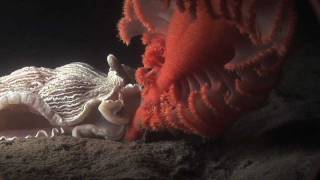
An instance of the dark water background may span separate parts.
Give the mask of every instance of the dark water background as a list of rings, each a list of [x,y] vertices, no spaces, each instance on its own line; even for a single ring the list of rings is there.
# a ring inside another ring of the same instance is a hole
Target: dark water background
[[[3,75],[21,67],[30,65],[52,67],[59,66],[74,61],[84,61],[101,70],[106,70],[106,57],[110,52],[117,56],[122,62],[137,67],[142,49],[138,40],[132,44],[134,46],[127,47],[119,40],[117,32],[117,23],[122,15],[122,1],[116,0],[69,0],[65,1],[53,0],[4,0],[0,2],[0,74]]]
[[[32,65],[37,66],[56,67],[74,61],[81,61],[86,62],[101,70],[106,70],[106,58],[107,54],[112,53],[119,58],[121,62],[135,67],[141,64],[141,56],[143,49],[138,39],[134,40],[131,46],[127,47],[118,39],[117,23],[122,15],[122,0],[21,0],[2,0],[0,3],[0,75],[6,74],[14,70],[22,67]],[[311,42],[319,38],[319,29],[315,18],[306,0],[298,0],[298,6],[301,21],[299,27],[299,38]]]

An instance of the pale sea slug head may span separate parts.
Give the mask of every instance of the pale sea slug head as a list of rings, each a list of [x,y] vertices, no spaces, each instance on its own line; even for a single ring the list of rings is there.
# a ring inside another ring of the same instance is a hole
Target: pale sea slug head
[[[33,67],[27,67],[17,70],[6,76],[0,77],[0,139],[12,139],[15,137],[53,136],[64,133],[71,134],[76,137],[96,137],[114,140],[120,140],[124,134],[140,102],[140,93],[141,89],[139,85],[135,84],[134,77],[135,70],[127,66],[120,64],[114,55],[109,55],[107,59],[109,70],[107,74],[98,71],[87,64],[78,62],[68,64],[54,69]],[[47,131],[51,128],[51,134]]]

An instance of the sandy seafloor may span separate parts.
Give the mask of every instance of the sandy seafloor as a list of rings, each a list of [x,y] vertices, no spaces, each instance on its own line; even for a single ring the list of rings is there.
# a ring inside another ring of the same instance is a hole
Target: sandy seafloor
[[[214,141],[210,141],[195,137],[162,137],[156,134],[147,133],[145,141],[126,143],[95,139],[78,139],[66,136],[62,136],[49,139],[44,138],[25,140],[18,140],[10,142],[0,142],[0,173],[3,179],[7,180],[24,179],[127,179],[201,179],[224,180],[315,180],[320,177],[320,52],[319,43],[309,43],[305,42],[289,57],[285,70],[285,75],[280,86],[272,92],[268,104],[260,109],[244,115],[225,133],[223,137]]]

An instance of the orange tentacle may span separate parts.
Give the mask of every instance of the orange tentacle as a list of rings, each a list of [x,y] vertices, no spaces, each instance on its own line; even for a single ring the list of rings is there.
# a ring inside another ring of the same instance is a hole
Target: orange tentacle
[[[291,45],[295,30],[296,18],[293,0],[156,0],[152,1],[148,0],[126,0],[124,7],[124,16],[119,23],[120,38],[128,44],[133,36],[142,35],[142,40],[146,47],[143,59],[143,67],[138,69],[136,73],[137,81],[143,85],[142,102],[136,114],[132,125],[128,133],[128,138],[132,140],[137,137],[139,127],[156,131],[171,130],[180,130],[186,133],[191,133],[206,137],[217,137],[222,134],[225,128],[244,112],[257,108],[264,104],[271,90],[278,84],[281,74],[281,70]]]

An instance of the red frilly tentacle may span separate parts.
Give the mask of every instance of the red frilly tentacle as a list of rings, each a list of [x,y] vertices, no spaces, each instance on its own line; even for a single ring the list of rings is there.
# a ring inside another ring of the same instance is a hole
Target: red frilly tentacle
[[[270,92],[279,82],[281,70],[291,45],[295,31],[296,17],[293,0],[158,0],[126,0],[124,6],[124,16],[118,23],[120,38],[128,45],[131,38],[138,35],[142,35],[142,40],[146,47],[143,59],[143,67],[138,69],[136,73],[136,79],[143,87],[141,104],[137,111],[131,127],[127,134],[127,138],[132,140],[138,137],[141,128],[159,131],[173,129],[206,137],[217,137],[222,134],[225,128],[244,112],[250,111],[264,104]]]

